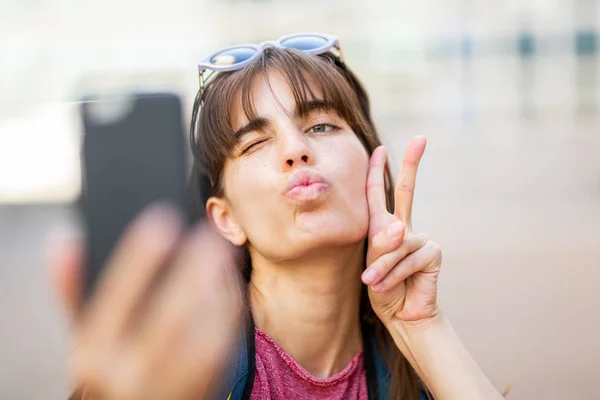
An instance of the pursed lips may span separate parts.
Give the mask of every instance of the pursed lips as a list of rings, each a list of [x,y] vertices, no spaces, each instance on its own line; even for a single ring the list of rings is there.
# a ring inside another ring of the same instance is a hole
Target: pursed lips
[[[319,174],[313,171],[306,169],[295,170],[288,180],[288,185],[285,194],[287,197],[297,201],[303,201],[308,202],[317,200],[329,187],[329,185],[325,179]]]

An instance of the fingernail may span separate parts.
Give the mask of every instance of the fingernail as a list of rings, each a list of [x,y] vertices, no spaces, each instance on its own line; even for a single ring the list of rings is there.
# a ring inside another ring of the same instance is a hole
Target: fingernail
[[[388,228],[388,232],[389,236],[393,239],[396,239],[400,237],[403,233],[405,228],[403,222],[398,220],[398,221],[393,222]]]
[[[362,275],[362,279],[364,283],[368,285],[372,283],[376,280],[377,276],[377,275],[376,271],[372,268],[368,268]]]

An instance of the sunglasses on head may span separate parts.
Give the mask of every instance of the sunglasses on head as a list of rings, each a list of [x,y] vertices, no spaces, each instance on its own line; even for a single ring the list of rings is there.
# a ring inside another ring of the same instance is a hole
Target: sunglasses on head
[[[228,72],[242,69],[250,63],[256,58],[261,55],[265,48],[272,47],[287,49],[293,49],[305,52],[309,54],[316,55],[325,53],[336,48],[338,58],[343,61],[338,38],[335,36],[317,33],[299,33],[285,36],[274,41],[261,42],[260,44],[247,44],[228,47],[218,51],[210,55],[198,64],[198,68],[200,81],[200,89],[202,90],[206,82],[206,72]]]
[[[316,55],[332,52],[340,62],[344,63],[342,52],[339,44],[339,40],[336,36],[319,33],[299,33],[284,36],[274,41],[261,42],[260,44],[250,44],[238,45],[225,48],[213,53],[198,64],[199,80],[199,89],[194,102],[191,125],[190,138],[193,144],[195,140],[195,128],[196,120],[202,100],[202,94],[207,83],[215,72],[229,72],[239,70],[250,64],[253,60],[261,55],[266,48],[271,47],[286,49],[295,49],[309,54]]]

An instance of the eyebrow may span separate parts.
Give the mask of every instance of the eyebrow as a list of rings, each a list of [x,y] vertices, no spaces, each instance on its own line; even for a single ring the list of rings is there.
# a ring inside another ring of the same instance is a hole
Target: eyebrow
[[[264,129],[269,123],[269,119],[260,117],[262,118],[256,118],[252,120],[247,124],[243,126],[235,132],[234,138],[239,139],[246,134],[254,131],[258,131]]]
[[[305,117],[315,111],[336,111],[333,103],[318,99],[302,103],[296,105],[294,112],[294,117],[297,118]],[[269,118],[259,117],[252,120],[240,128],[235,133],[235,138],[239,139],[246,134],[253,131],[260,131],[270,124]]]
[[[320,99],[315,99],[317,100],[312,100],[307,102],[301,103],[297,105],[294,114],[296,118],[300,117],[304,117],[308,116],[311,112],[316,111],[322,111],[326,112],[331,111],[335,111],[335,108],[332,102],[328,102]]]

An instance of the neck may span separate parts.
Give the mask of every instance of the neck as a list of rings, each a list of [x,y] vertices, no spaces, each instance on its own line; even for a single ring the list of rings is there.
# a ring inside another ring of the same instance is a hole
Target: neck
[[[350,361],[362,348],[359,311],[361,286],[360,276],[364,262],[364,247],[362,243],[349,247],[339,248],[318,256],[282,263],[272,263],[253,253],[253,266],[252,277],[249,287],[249,294],[254,320],[257,327],[267,333],[291,356],[312,375],[319,377],[328,377],[342,371]]]

